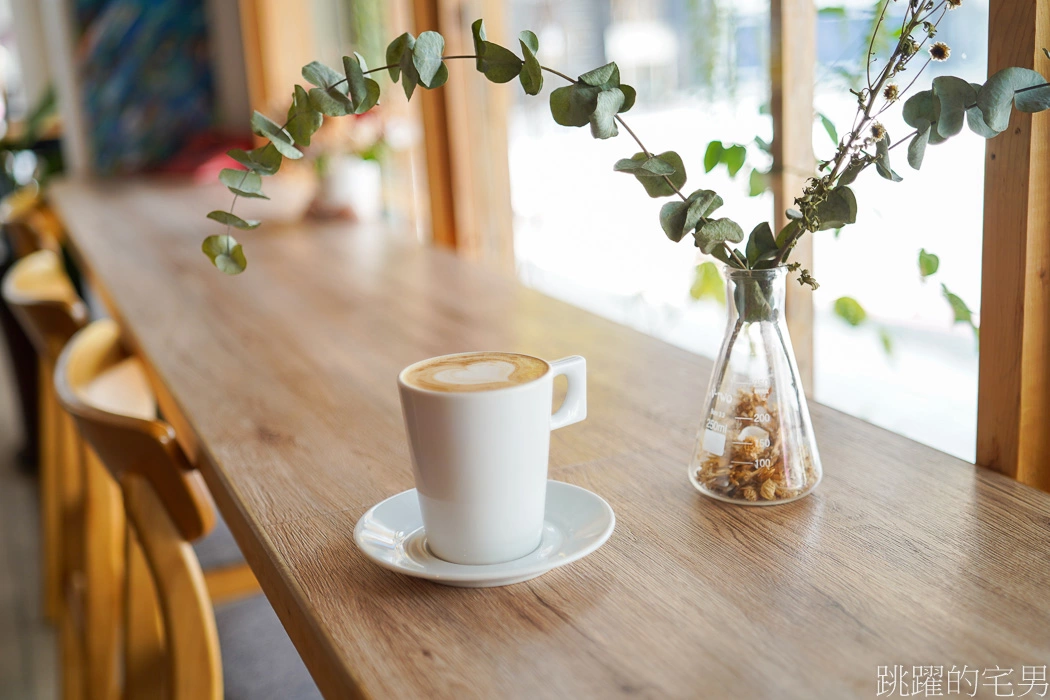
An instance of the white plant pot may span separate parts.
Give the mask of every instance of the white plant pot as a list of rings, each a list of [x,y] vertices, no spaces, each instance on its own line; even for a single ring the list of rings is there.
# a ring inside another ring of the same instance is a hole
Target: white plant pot
[[[364,160],[356,156],[334,155],[329,158],[325,174],[321,179],[320,197],[325,206],[335,209],[350,208],[361,222],[377,221],[381,216],[383,207],[382,196],[382,176],[380,164],[373,160]]]

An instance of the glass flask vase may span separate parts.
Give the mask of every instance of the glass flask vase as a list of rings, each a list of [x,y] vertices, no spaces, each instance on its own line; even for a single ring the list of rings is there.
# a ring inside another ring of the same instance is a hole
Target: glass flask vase
[[[703,404],[704,414],[688,476],[699,491],[715,499],[747,505],[774,505],[793,501],[810,493],[821,480],[822,470],[806,401],[784,317],[786,267],[765,270],[742,270],[726,267],[728,325]]]

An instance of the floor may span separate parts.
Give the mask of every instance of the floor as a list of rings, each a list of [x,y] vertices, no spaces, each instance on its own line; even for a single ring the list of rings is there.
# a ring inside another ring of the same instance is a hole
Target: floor
[[[55,633],[41,615],[37,501],[36,480],[18,467],[16,453],[21,443],[22,429],[16,408],[12,372],[4,347],[0,341],[0,700],[51,700],[58,695]]]

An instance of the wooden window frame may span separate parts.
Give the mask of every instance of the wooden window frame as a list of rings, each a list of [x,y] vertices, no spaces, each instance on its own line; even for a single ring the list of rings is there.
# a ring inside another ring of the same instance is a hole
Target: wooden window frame
[[[977,463],[1028,484],[1050,492],[1050,378],[1050,114],[1014,113],[1008,131],[987,144],[982,285],[982,342],[979,364]],[[466,135],[477,134],[467,113],[453,107],[464,99],[487,100],[450,79],[448,98],[439,92],[424,95],[424,111],[428,142],[429,178],[435,215],[434,240],[472,257],[484,257],[478,203],[497,204],[503,224],[491,231],[489,240],[501,241],[502,260],[512,259],[509,174],[479,189],[476,153]],[[814,0],[771,0],[771,61],[774,175],[772,182],[778,228],[813,167],[813,87],[816,58],[816,13]],[[1041,48],[1050,46],[1050,0],[1015,0],[989,4],[989,75],[1006,66],[1046,68]],[[459,48],[470,49],[463,30],[470,10],[484,10],[486,22],[500,24],[502,0],[414,0],[417,29],[438,28]],[[805,390],[813,393],[813,305],[811,292],[789,284],[787,317]],[[500,124],[495,143],[487,144],[491,152],[506,153],[505,102],[501,119],[488,118],[485,128]],[[813,271],[812,237],[803,238],[792,257]]]

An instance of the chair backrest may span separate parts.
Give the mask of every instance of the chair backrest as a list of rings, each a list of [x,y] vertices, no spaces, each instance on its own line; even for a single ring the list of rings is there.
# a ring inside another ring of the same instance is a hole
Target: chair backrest
[[[3,228],[12,247],[15,258],[20,258],[42,249],[59,250],[62,227],[58,218],[45,203],[36,183],[23,187],[5,196],[0,202],[0,224]]]
[[[68,339],[88,321],[87,307],[77,294],[58,255],[51,250],[40,250],[26,256],[14,264],[4,277],[2,285],[2,292],[4,299],[19,321],[43,361],[53,365]]]
[[[176,441],[173,428],[165,422],[148,416],[133,393],[109,390],[122,382],[107,382],[131,357],[121,342],[118,325],[109,319],[92,323],[73,336],[59,358],[55,372],[55,388],[62,406],[74,417],[81,436],[91,446],[114,481],[120,485],[128,527],[127,591],[129,615],[142,614],[142,605],[135,603],[150,598],[149,592],[144,596],[135,572],[146,570],[159,607],[163,641],[156,650],[163,655],[164,692],[171,698],[222,698],[222,680],[217,631],[204,577],[190,542],[206,534],[214,524],[214,510],[199,473],[193,469]],[[151,674],[150,664],[135,659],[136,625],[142,621],[126,620],[128,639],[125,644],[125,672]],[[142,678],[126,680],[148,697],[158,689],[145,689]],[[145,567],[136,564],[137,558],[144,560]]]

